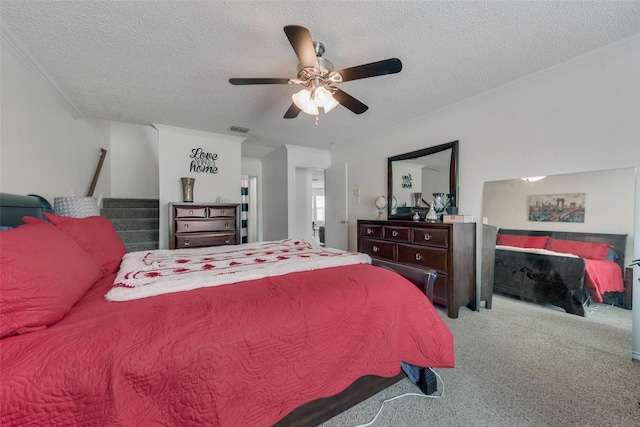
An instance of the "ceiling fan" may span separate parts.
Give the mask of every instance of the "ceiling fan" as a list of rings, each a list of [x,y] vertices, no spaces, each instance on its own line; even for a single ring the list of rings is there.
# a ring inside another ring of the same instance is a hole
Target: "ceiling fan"
[[[319,42],[313,42],[309,30],[301,26],[290,25],[284,27],[284,31],[288,38],[297,56],[299,61],[297,78],[232,78],[228,81],[234,85],[283,84],[299,84],[305,88],[292,96],[293,102],[283,117],[289,119],[297,117],[300,111],[313,115],[318,115],[318,108],[323,108],[326,113],[341,104],[356,114],[363,114],[369,107],[335,86],[340,83],[353,80],[401,72],[402,64],[399,59],[393,58],[334,71],[334,67],[332,63],[323,57],[324,51],[324,45]]]

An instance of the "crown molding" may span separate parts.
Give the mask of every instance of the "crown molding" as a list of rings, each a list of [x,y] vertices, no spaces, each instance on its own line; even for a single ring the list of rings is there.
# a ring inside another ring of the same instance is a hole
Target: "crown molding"
[[[0,40],[3,46],[10,50],[19,62],[34,76],[41,81],[54,97],[68,112],[74,119],[78,119],[83,118],[79,110],[63,92],[55,82],[48,74],[36,58],[30,53],[26,47],[11,30],[10,31],[4,22],[0,22]]]
[[[228,135],[193,129],[183,128],[168,125],[164,125],[155,123],[151,123],[151,126],[160,132],[161,131],[165,131],[177,133],[188,134],[195,136],[215,139],[230,142],[242,143],[246,138]]]

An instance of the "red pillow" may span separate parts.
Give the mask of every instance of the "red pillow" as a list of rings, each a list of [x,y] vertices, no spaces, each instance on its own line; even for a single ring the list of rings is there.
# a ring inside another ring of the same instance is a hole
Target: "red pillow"
[[[556,239],[550,238],[547,243],[546,249],[556,252],[573,254],[583,258],[599,260],[606,260],[609,249],[614,247],[613,246],[605,244]]]
[[[102,272],[90,256],[70,238],[48,222],[40,221],[36,223],[25,224],[0,233],[0,319],[0,338],[10,335],[25,333],[42,329],[62,319],[70,309],[91,286],[102,277]]]
[[[498,234],[497,237],[497,244],[500,245],[517,247],[524,248],[531,248],[544,249],[546,243],[549,238],[548,236],[532,236],[520,235]]]
[[[59,229],[74,240],[77,244],[89,254],[105,273],[113,273],[118,270],[122,258],[126,252],[125,247],[110,221],[104,217],[96,216],[81,218],[64,217],[49,213],[43,214]]]

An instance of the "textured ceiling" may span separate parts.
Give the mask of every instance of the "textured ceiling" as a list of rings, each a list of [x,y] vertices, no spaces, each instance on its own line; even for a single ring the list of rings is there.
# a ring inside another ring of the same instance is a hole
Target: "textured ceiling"
[[[614,42],[640,33],[640,1],[165,1],[0,1],[1,25],[46,75],[79,116],[140,124],[160,124],[246,137],[242,155],[257,158],[284,143],[324,149],[371,135]],[[325,57],[339,69],[394,57],[403,60],[403,70],[398,74],[346,82],[340,88],[369,106],[369,111],[357,116],[342,106],[321,117],[316,127],[314,117],[301,113],[295,120],[282,119],[298,86],[285,85],[231,86],[227,80],[232,77],[296,77],[297,59],[282,29],[291,23],[309,28],[313,39],[326,45]],[[247,135],[231,132],[230,126],[249,127]]]

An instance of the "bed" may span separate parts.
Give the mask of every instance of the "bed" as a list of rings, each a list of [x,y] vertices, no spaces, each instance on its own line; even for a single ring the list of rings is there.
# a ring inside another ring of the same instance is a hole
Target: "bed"
[[[497,235],[493,291],[522,299],[526,301],[542,304],[549,304],[562,308],[568,313],[585,316],[585,306],[593,302],[599,303],[604,302],[625,305],[624,259],[627,235],[617,234],[588,233],[499,229]]]
[[[218,249],[185,257],[166,251],[126,254],[121,241],[106,218],[94,217],[80,219],[61,217],[45,212],[44,218],[24,218],[28,223],[0,233],[1,280],[0,285],[0,425],[316,425],[402,378],[401,361],[418,367],[449,368],[454,366],[453,337],[421,288],[396,273],[364,262],[315,268],[307,263],[306,269],[254,278],[248,268],[239,281],[178,291],[158,292],[133,299],[105,298],[113,289],[149,285],[145,278],[177,270],[173,263],[186,269],[207,257],[211,266],[228,255]],[[276,244],[296,245],[295,241],[265,242],[269,247],[249,247],[251,256],[262,249],[260,266],[270,261],[265,255],[276,255]],[[422,386],[434,380],[425,378],[430,370],[421,370]],[[317,250],[326,248],[312,247],[318,257],[328,257]],[[0,205],[0,220],[6,216]]]

